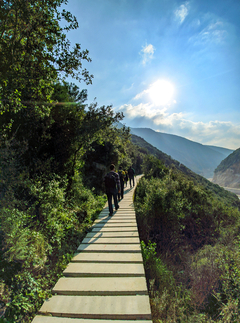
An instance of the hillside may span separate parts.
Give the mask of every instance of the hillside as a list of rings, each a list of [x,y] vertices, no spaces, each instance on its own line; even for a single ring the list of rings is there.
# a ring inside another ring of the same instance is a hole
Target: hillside
[[[157,132],[151,129],[147,128],[131,128],[131,133],[141,137],[149,143],[155,147],[191,169],[194,172],[206,178],[212,178],[214,171],[219,164],[224,159],[233,152],[232,150],[219,147],[203,145],[189,140],[185,138],[179,136]]]
[[[145,269],[147,283],[149,291],[153,322],[170,323],[168,322],[208,323],[239,322],[239,295],[240,291],[239,280],[240,254],[239,248],[240,230],[240,202],[236,196],[231,195],[219,186],[211,183],[199,175],[193,173],[185,174],[188,170],[185,166],[181,171],[175,167],[183,167],[174,161],[169,169],[160,159],[148,154],[143,161],[143,168],[144,176],[140,181],[136,189],[135,198],[135,207]],[[145,149],[149,147],[144,143]],[[230,195],[236,200],[231,200]]]
[[[240,148],[239,148],[222,161],[219,165],[214,172],[213,181],[213,183],[218,184],[225,187],[236,188],[240,188]]]
[[[223,201],[224,200],[226,204],[233,204],[239,207],[239,201],[237,196],[235,193],[228,191],[223,188],[216,185],[200,175],[195,173],[184,165],[173,159],[168,155],[157,149],[140,137],[136,136],[137,135],[132,135],[131,139],[133,143],[141,149],[142,149],[149,154],[153,155],[164,163],[164,165],[181,173],[189,180],[191,180],[194,184],[198,184],[200,185],[210,193],[208,194],[215,194],[216,198]]]

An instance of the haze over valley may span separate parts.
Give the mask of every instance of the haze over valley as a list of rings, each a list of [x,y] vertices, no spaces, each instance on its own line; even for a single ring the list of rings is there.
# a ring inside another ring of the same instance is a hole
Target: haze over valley
[[[223,160],[234,151],[226,148],[204,145],[198,143],[179,136],[158,132],[155,131],[149,128],[131,128],[131,133],[138,136],[142,138],[155,147],[161,151],[169,155],[174,159],[178,161],[183,164],[194,172],[210,180],[213,177],[214,171],[221,162]]]

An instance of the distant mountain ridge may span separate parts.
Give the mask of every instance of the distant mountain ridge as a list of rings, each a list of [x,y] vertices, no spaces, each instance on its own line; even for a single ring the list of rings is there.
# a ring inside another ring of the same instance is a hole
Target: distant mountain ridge
[[[213,178],[214,171],[221,162],[224,159],[234,151],[232,150],[215,146],[203,145],[199,143],[192,141],[182,137],[175,135],[157,132],[149,128],[130,128],[132,134],[136,135],[142,138],[156,148],[183,164],[194,172],[206,178]]]
[[[213,179],[213,183],[218,184],[225,187],[238,188],[240,188],[240,148],[239,148],[232,153],[219,164],[214,173]]]
[[[146,141],[142,138],[136,135],[132,134],[131,139],[132,143],[138,147],[142,152],[152,155],[161,161],[168,168],[178,172],[182,173],[190,180],[197,185],[201,185],[203,187],[208,191],[216,194],[221,201],[225,200],[226,196],[237,206],[239,206],[239,200],[235,194],[240,195],[240,189],[234,189],[232,188],[227,190],[220,186],[213,183],[204,177],[194,172],[188,168],[183,164],[176,160],[171,158],[170,156],[159,150]]]

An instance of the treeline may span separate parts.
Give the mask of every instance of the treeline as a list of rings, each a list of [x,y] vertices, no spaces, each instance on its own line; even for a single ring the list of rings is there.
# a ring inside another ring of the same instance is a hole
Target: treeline
[[[239,199],[227,193],[220,201],[217,189],[212,189],[218,185],[206,185],[195,180],[190,176],[185,174],[174,166],[166,167],[162,161],[153,156],[149,156],[144,159],[143,169],[145,176],[140,182],[136,190],[135,204],[145,267],[151,302],[153,318],[153,322],[178,322],[205,323],[216,322],[220,323],[231,322],[238,322],[240,311],[239,295],[240,291],[240,250],[239,246],[240,232],[240,224]]]
[[[91,83],[93,77],[82,64],[92,61],[87,50],[82,50],[80,45],[76,44],[72,47],[66,36],[67,31],[79,27],[76,19],[70,12],[58,10],[65,0],[30,1],[22,0],[8,0],[0,2],[0,49],[1,53],[0,66],[0,290],[0,322],[30,322],[45,298],[49,297],[52,288],[106,201],[102,185],[102,178],[111,163],[128,168],[132,163],[137,170],[142,160],[141,154],[130,142],[129,129],[125,128],[119,130],[114,126],[124,116],[120,113],[114,113],[111,106],[98,107],[97,103],[87,104],[87,91],[65,81],[70,76],[80,82]]]
[[[109,107],[83,106],[81,102],[75,100],[71,101],[66,96],[60,98],[65,103],[52,106],[48,116],[37,118],[38,110],[33,107],[25,107],[13,116],[18,125],[24,124],[25,132],[13,127],[7,136],[1,138],[0,155],[1,172],[0,177],[1,198],[0,205],[0,259],[1,299],[2,315],[6,319],[2,322],[30,322],[33,315],[46,297],[50,295],[51,289],[76,250],[81,241],[106,201],[102,184],[104,175],[112,162],[125,168],[133,164],[135,168],[141,155],[129,140],[129,129],[116,129],[113,124],[118,118]],[[73,87],[66,84],[62,85],[58,83],[56,87],[57,91],[53,93],[55,101],[58,95],[69,93]],[[73,103],[68,106],[66,102]]]

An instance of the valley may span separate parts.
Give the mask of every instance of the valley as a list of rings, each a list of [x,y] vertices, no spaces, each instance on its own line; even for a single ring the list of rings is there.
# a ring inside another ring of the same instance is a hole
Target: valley
[[[206,178],[213,178],[214,171],[221,162],[223,160],[233,152],[233,150],[228,149],[220,147],[204,145],[187,139],[176,135],[168,134],[155,131],[149,128],[131,128],[131,133],[138,136],[142,138],[156,148],[161,151],[168,155],[173,159],[178,161],[190,169],[194,172]]]
[[[237,188],[223,187],[225,189],[237,195],[240,200],[240,187],[238,190]]]

